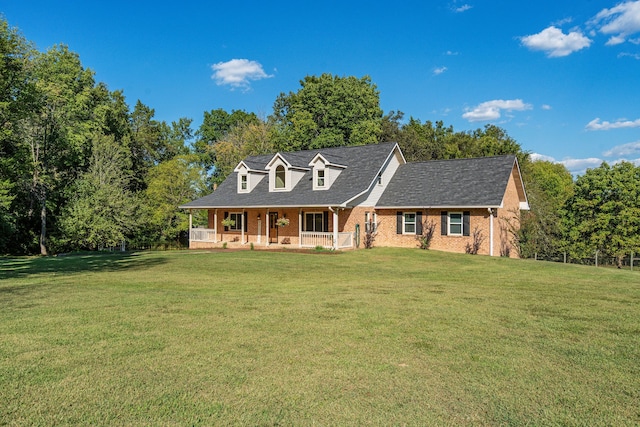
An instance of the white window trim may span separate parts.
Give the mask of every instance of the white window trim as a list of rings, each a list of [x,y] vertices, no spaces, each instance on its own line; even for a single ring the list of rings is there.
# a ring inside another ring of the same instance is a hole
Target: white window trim
[[[234,226],[230,227],[228,227],[228,231],[231,232],[241,232],[243,228],[243,224],[242,223],[244,216],[245,215],[241,212],[229,212],[228,214],[228,218],[231,218],[232,215],[235,215],[236,217]]]
[[[365,232],[369,231],[370,225],[373,232],[377,231],[377,213],[375,212],[366,211],[365,214]]]
[[[248,193],[249,191],[249,179],[248,174],[242,174],[240,175],[239,176],[239,193]],[[245,188],[243,188],[243,183],[245,186]]]
[[[314,169],[314,189],[320,189],[318,190],[326,189],[327,187],[327,176],[326,169]],[[323,185],[319,185],[320,173],[322,171],[322,175]]]
[[[415,212],[402,212],[402,219],[403,217],[402,223],[402,227],[403,235],[414,235],[416,234],[417,224],[417,213]],[[411,215],[411,213],[414,217],[414,222],[412,223],[407,223],[406,220],[406,215]],[[414,231],[412,232],[407,232],[406,229],[406,225],[408,224],[413,224],[414,226]]]
[[[447,235],[450,236],[463,236],[464,232],[464,216],[463,212],[448,212],[447,217],[448,215],[447,222]],[[460,215],[460,233],[452,233],[451,230],[452,220],[451,222],[451,217],[452,213],[454,215]]]
[[[315,224],[315,215],[320,215],[322,218],[322,228],[324,228],[324,212],[320,211],[305,211],[303,217],[304,224],[303,229],[303,230],[307,230],[307,215],[312,214],[314,217],[314,226]],[[316,231],[309,231],[312,232],[328,232],[328,230],[320,231],[314,230]]]

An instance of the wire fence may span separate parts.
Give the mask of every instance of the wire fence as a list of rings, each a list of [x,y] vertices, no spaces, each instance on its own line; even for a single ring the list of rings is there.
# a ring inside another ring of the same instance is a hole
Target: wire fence
[[[575,258],[570,256],[567,252],[549,255],[536,254],[529,258],[539,261],[543,261],[567,263],[595,266],[596,267],[614,267],[640,271],[640,254],[636,253],[630,253],[621,258],[596,251],[592,257]]]

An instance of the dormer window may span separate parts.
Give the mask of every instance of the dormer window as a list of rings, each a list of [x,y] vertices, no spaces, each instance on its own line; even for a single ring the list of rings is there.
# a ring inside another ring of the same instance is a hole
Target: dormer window
[[[319,187],[324,187],[325,185],[325,170],[317,170],[316,186]]]
[[[275,174],[275,188],[278,189],[282,189],[286,188],[286,173],[285,169],[283,165],[280,165],[276,167]]]
[[[242,191],[246,191],[248,188],[248,184],[247,175],[242,175],[240,176],[241,184],[241,189]]]

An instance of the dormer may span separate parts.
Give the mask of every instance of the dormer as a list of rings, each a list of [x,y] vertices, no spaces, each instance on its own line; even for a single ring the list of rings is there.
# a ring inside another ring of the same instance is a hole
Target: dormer
[[[258,170],[252,169],[242,160],[233,171],[237,173],[237,193],[250,193],[256,186],[267,174],[267,172],[263,170]]]
[[[287,191],[291,191],[309,169],[307,168],[293,165],[284,158],[280,153],[276,153],[272,159],[265,168],[269,176],[269,192]]]
[[[341,171],[347,167],[334,162],[332,162],[320,153],[317,153],[309,164],[313,171],[313,190],[326,190],[330,188],[341,172]]]

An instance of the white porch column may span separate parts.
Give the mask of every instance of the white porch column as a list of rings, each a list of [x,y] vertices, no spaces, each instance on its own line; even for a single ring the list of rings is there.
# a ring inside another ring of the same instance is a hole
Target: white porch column
[[[299,240],[299,247],[302,247],[302,234],[301,236],[302,230],[302,209],[299,209],[299,216],[298,220],[299,226],[299,232],[298,236]]]
[[[269,246],[270,239],[269,234],[270,230],[270,226],[269,209],[267,209],[266,212],[265,220],[266,224],[265,231],[266,237],[265,246]]]
[[[217,218],[217,209],[215,209],[214,212],[214,243],[216,243],[218,242],[217,223],[218,223]]]
[[[333,249],[336,250],[338,249],[338,209],[336,208],[333,212]]]
[[[245,230],[244,232],[245,226],[245,210],[243,209],[241,217],[241,244],[245,245]]]
[[[258,212],[257,228],[258,226],[257,235],[257,244],[261,244],[261,228],[262,223],[261,220],[260,215]]]

